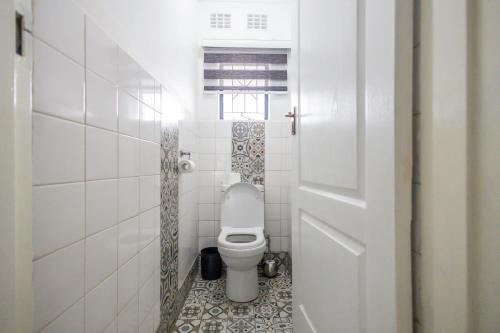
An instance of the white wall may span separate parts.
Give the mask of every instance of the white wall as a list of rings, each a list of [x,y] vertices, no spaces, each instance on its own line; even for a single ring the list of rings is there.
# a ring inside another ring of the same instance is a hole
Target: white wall
[[[232,46],[243,45],[247,46],[290,47],[291,35],[291,7],[288,1],[237,1],[205,0],[199,2],[198,20],[199,24],[199,36],[202,45],[217,46]],[[222,13],[231,15],[231,29],[215,29],[210,27],[210,13]],[[263,14],[267,15],[267,22],[268,26],[267,30],[253,30],[247,29],[247,14]]]
[[[180,287],[187,276],[198,254],[198,212],[199,172],[197,168],[193,173],[180,173],[179,177],[179,269],[178,282]],[[197,122],[192,119],[184,119],[179,122],[179,150],[191,153],[190,159],[199,165],[199,145],[198,126]],[[185,155],[184,159],[189,158]]]
[[[199,243],[200,249],[207,246],[215,246],[220,224],[220,183],[231,169],[231,122],[219,120],[218,94],[203,94],[203,63],[201,46],[210,46],[281,47],[288,48],[292,47],[294,7],[294,2],[286,0],[276,1],[244,1],[200,0],[198,9],[199,35],[200,48],[198,62],[198,109],[197,118],[200,122],[200,152]],[[266,199],[266,232],[272,236],[272,251],[288,251],[290,242],[289,186],[291,163],[291,138],[289,134],[290,123],[283,117],[291,110],[290,94],[286,95],[271,95],[269,101],[269,121],[266,121],[266,153],[265,157]],[[232,17],[232,28],[227,30],[210,28],[209,21],[210,13],[230,13]],[[268,31],[257,31],[247,29],[247,14],[268,14]],[[289,63],[294,63],[290,57]]]
[[[136,331],[153,332],[160,320],[160,130],[162,104],[162,89],[158,82],[143,69],[141,63],[133,60],[74,2],[66,0],[40,0],[34,3],[33,138],[33,233],[34,332],[109,332]]]
[[[221,184],[225,182],[231,170],[232,136],[232,121],[214,120],[199,122],[199,176],[199,249],[210,246],[216,246],[220,227],[220,220]],[[271,251],[288,251],[290,223],[289,204],[289,186],[291,155],[290,122],[282,121],[266,121],[265,127],[265,233],[271,236]]]
[[[198,54],[198,46],[196,42],[197,30],[198,25],[196,19],[196,0],[143,0],[139,1],[131,0],[76,0],[81,6],[98,24],[148,71],[154,75],[166,88],[180,99],[182,106],[190,112],[194,111],[196,104],[197,69],[195,65]]]

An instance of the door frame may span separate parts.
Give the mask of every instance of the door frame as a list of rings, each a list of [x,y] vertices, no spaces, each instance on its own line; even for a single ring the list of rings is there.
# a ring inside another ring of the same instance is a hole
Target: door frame
[[[32,209],[31,182],[32,176],[31,78],[32,58],[30,33],[23,30],[23,41],[24,57],[15,54],[15,25],[16,11],[24,16],[25,28],[31,30],[31,0],[5,0],[0,2],[0,73],[0,149],[0,262],[2,269],[0,276],[0,331],[5,332],[28,333],[32,332],[33,314],[32,269]]]

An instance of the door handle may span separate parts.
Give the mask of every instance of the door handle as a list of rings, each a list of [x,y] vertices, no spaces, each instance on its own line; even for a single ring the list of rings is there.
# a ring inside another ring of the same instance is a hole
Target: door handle
[[[291,126],[291,133],[292,135],[296,135],[296,122],[297,112],[296,112],[297,107],[294,107],[293,110],[293,112],[287,112],[289,113],[284,116],[291,119],[292,128]]]

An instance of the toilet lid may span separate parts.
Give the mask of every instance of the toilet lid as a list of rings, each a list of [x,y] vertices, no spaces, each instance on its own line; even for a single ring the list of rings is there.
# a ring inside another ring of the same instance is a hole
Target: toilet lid
[[[221,205],[221,227],[243,228],[264,227],[264,198],[263,194],[258,188],[251,184],[243,183],[234,183],[225,190]]]

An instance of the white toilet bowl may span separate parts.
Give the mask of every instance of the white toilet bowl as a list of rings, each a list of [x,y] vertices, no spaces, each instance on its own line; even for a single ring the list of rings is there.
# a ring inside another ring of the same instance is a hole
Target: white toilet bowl
[[[227,267],[226,296],[233,301],[240,302],[248,302],[258,297],[258,286],[257,265],[265,252],[266,246],[264,235],[264,211],[263,188],[244,183],[238,183],[228,186],[223,186],[224,195],[221,204],[221,229],[218,239],[218,250]]]
[[[258,284],[257,265],[262,257],[266,247],[263,230],[260,226],[255,228],[223,228],[218,239],[218,247],[220,255],[227,266],[227,270],[226,293],[228,298],[237,302],[246,302],[257,298],[258,294]]]

